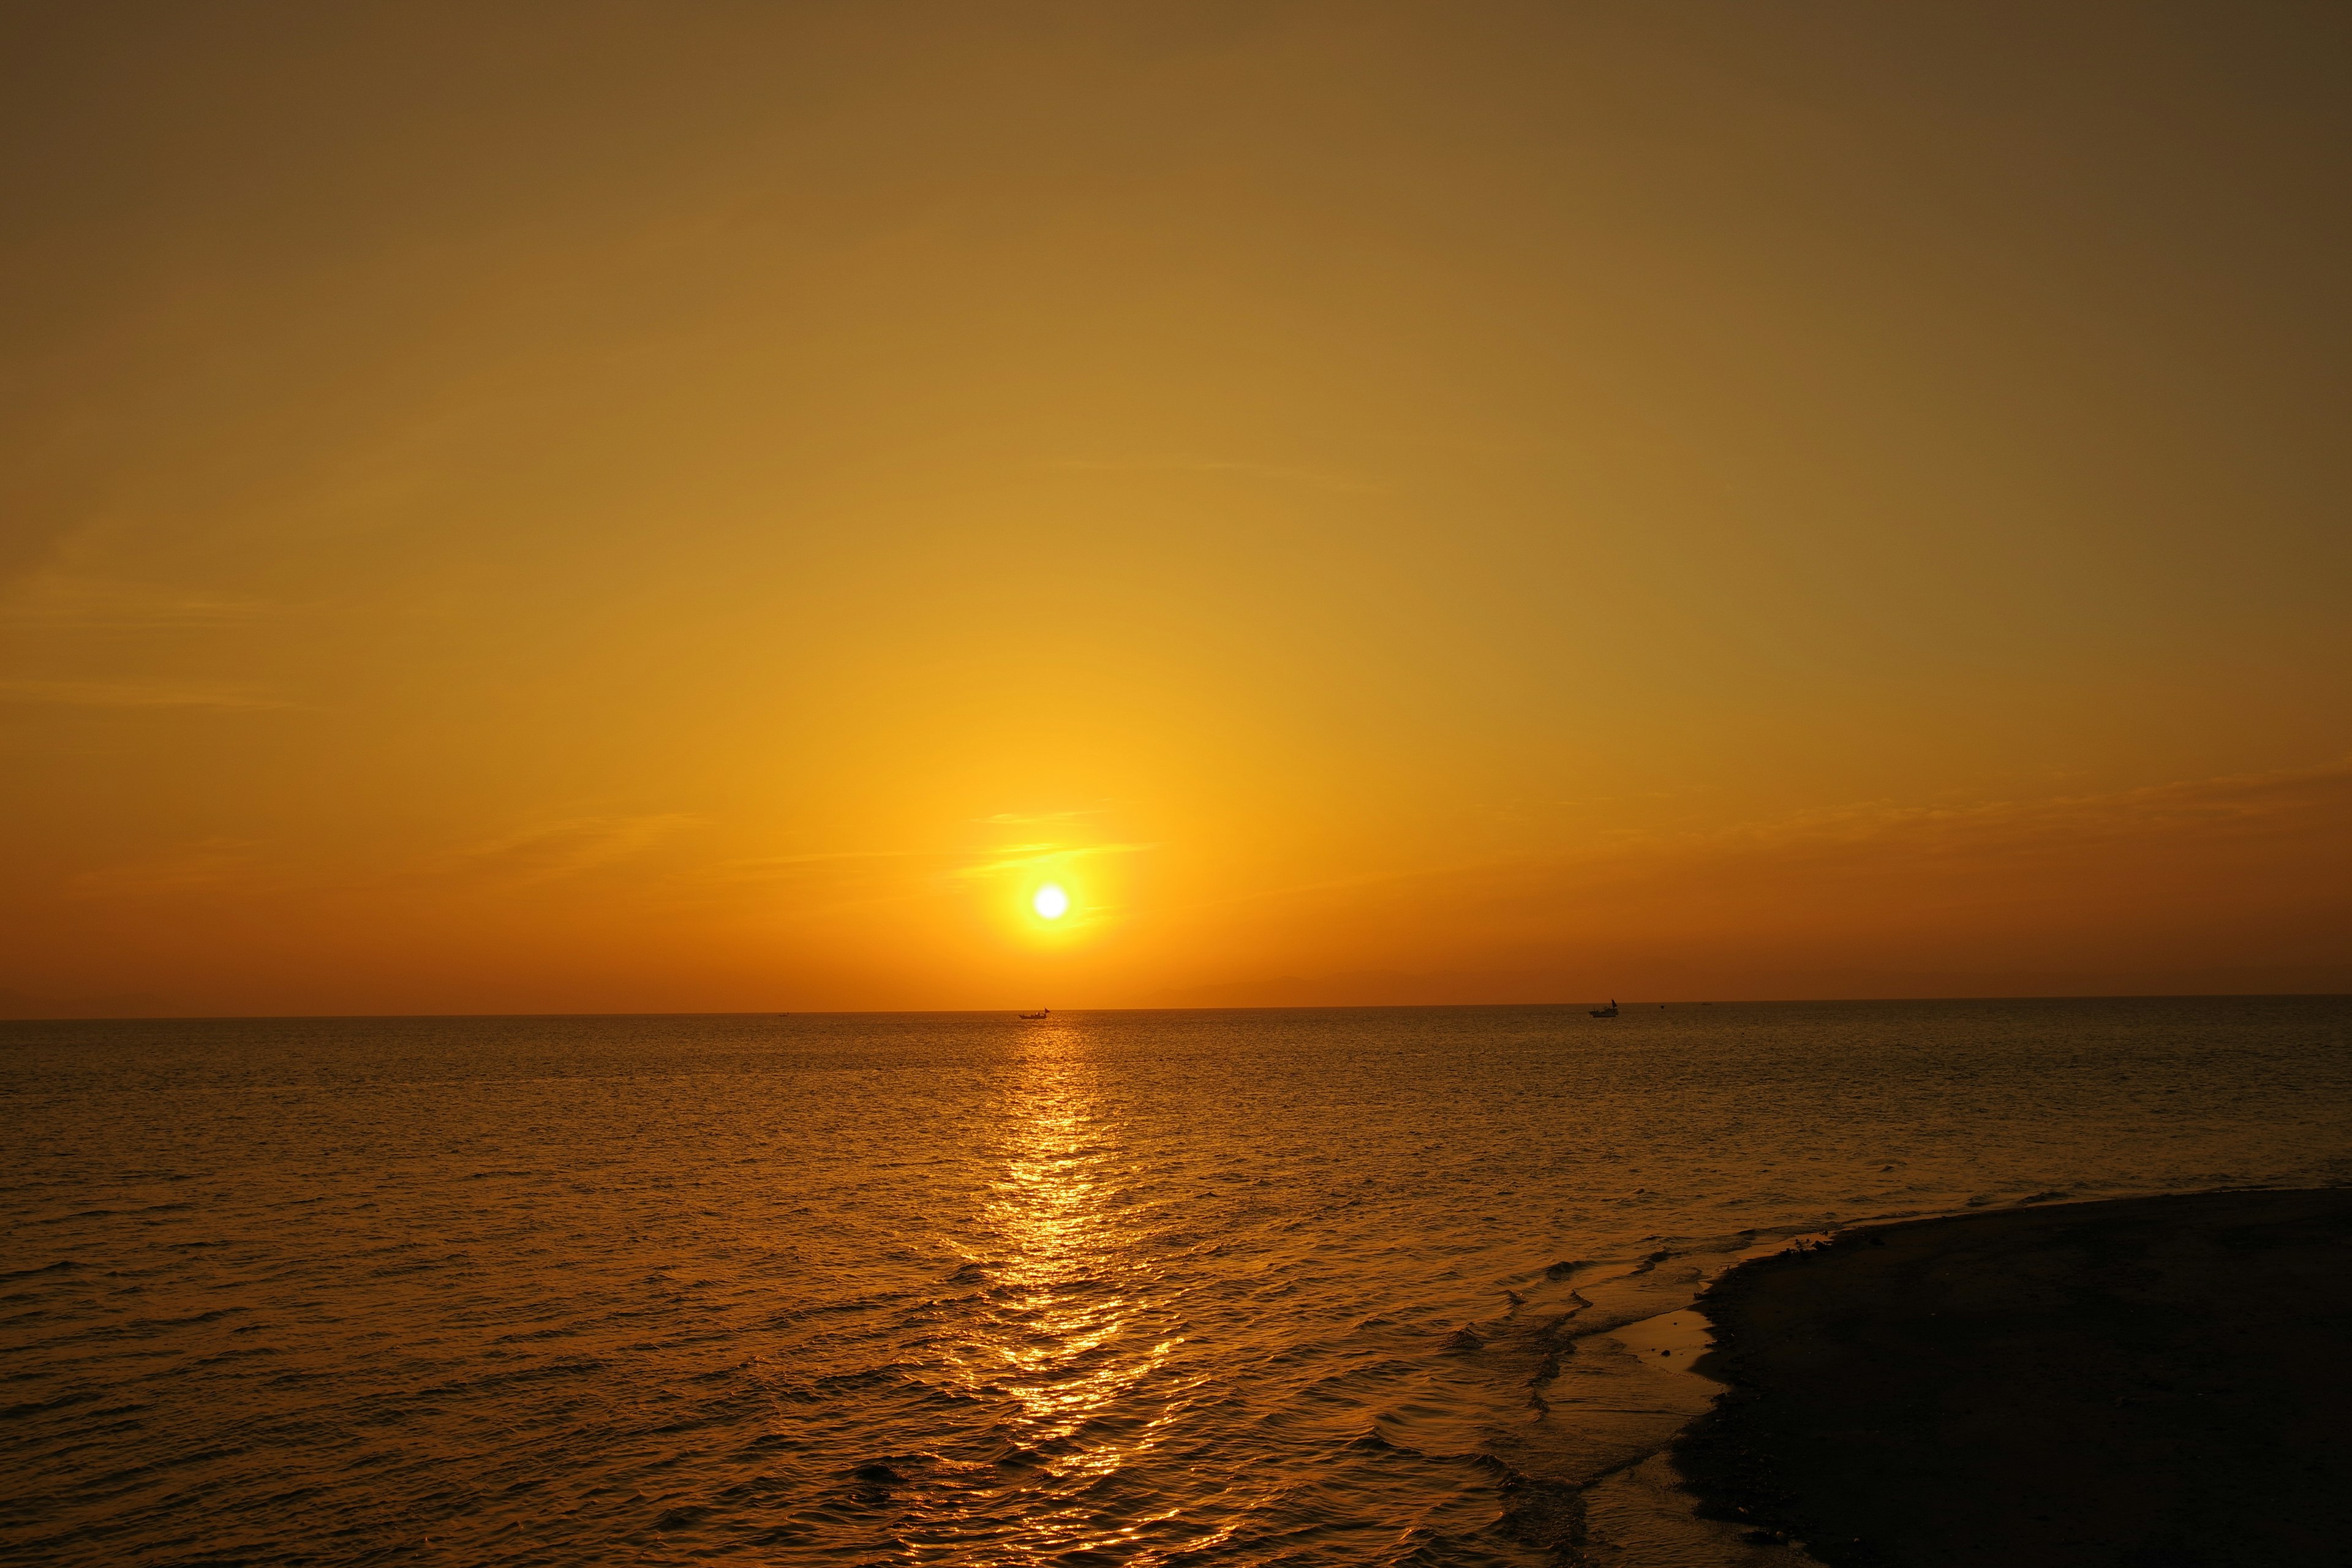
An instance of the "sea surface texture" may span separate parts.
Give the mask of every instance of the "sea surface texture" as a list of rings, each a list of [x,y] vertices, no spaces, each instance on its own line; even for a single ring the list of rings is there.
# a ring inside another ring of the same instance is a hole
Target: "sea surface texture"
[[[11,1563],[1405,1564],[1724,1562],[1754,1550],[1691,1522],[1649,1458],[1706,1399],[1687,1303],[1710,1272],[1791,1236],[1880,1216],[2164,1190],[2352,1182],[2352,1068],[2341,998],[1633,1006],[1611,1021],[1566,1007],[1094,1014],[228,1021],[1,1025],[0,1558]]]

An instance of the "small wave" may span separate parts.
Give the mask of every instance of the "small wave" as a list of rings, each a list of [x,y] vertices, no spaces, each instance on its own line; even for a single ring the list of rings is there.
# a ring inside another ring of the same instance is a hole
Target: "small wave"
[[[141,1318],[131,1320],[130,1327],[141,1329],[172,1329],[209,1323],[252,1311],[251,1308],[242,1306],[212,1310],[179,1318]]]
[[[546,1363],[539,1365],[506,1369],[473,1377],[449,1381],[419,1390],[411,1397],[420,1405],[444,1398],[461,1395],[479,1395],[505,1388],[603,1373],[609,1367],[604,1359],[591,1357]]]
[[[502,1344],[540,1342],[562,1338],[576,1337],[583,1331],[580,1326],[544,1327],[529,1331],[521,1331],[492,1336],[490,1343]]]
[[[95,1392],[70,1392],[47,1400],[25,1402],[0,1407],[0,1420],[14,1420],[62,1409],[100,1397]]]

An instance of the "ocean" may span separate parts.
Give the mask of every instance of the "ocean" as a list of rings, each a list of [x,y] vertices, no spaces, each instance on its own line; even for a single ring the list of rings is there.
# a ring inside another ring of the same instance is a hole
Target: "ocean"
[[[1685,1309],[1710,1274],[1795,1236],[1883,1217],[2185,1189],[2352,1183],[2352,1000],[2213,999],[1631,1005],[1613,1020],[1563,1007],[980,1015],[229,1020],[0,1024],[6,1155],[0,1166],[0,1555],[12,1563],[1498,1564],[1722,1563],[1758,1550],[1687,1519],[1656,1454],[1712,1388],[1685,1369],[1704,1329]]]

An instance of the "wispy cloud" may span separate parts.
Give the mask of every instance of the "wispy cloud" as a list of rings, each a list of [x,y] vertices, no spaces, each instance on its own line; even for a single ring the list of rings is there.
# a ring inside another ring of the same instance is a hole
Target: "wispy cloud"
[[[1071,868],[1089,858],[1149,850],[1157,846],[1143,843],[1083,844],[1037,842],[998,846],[982,851],[908,850],[853,850],[761,857],[732,861],[706,872],[702,879],[712,889],[758,889],[775,900],[777,908],[803,916],[961,895],[989,879]]]
[[[1074,846],[1049,844],[1010,846],[990,852],[992,858],[959,867],[952,874],[960,879],[971,879],[1035,869],[1098,857],[1143,852],[1158,847],[1157,844],[1140,842]]]
[[[139,630],[217,627],[279,617],[295,613],[287,606],[194,586],[44,573],[17,584],[0,602],[0,623],[22,627],[66,630]]]
[[[635,858],[681,830],[698,825],[702,819],[692,815],[673,813],[635,816],[584,816],[536,824],[458,851],[449,860],[449,868],[518,885],[533,884],[567,878]]]
[[[748,892],[799,916],[919,899],[929,893],[959,858],[939,851],[851,850],[756,857],[732,860],[709,868],[698,878],[705,888],[731,901]]]
[[[858,863],[918,860],[940,857],[915,851],[835,851],[795,855],[751,858],[730,863],[736,868],[751,874],[762,870],[790,871],[800,868],[827,867]]]
[[[1360,476],[1302,466],[1204,458],[1145,457],[1111,459],[1061,459],[1051,465],[1055,468],[1077,472],[1171,472],[1223,475],[1299,486],[1346,494],[1385,494],[1388,486]]]
[[[2142,842],[2220,842],[2288,834],[2352,822],[2352,758],[2312,767],[2174,782],[2122,791],[1948,806],[1906,805],[1886,802],[1858,803],[1714,832],[1630,839],[1618,847],[1722,856],[1758,854],[1827,858],[1964,859],[1979,862]]]
[[[286,710],[304,706],[250,685],[199,682],[0,679],[0,702],[6,702],[108,709],[206,709],[237,710]]]
[[[2307,768],[2173,782],[2121,791],[1946,806],[1864,801],[1712,829],[1673,832],[1623,828],[1571,847],[1382,870],[1227,896],[1186,906],[1192,910],[1348,897],[1350,901],[1500,902],[1560,909],[1598,889],[1630,905],[1655,898],[1674,901],[1791,879],[1810,882],[2010,878],[2021,889],[2063,880],[2069,868],[2121,868],[2212,850],[2227,855],[2269,843],[2352,844],[2352,758]]]
[[[975,860],[971,852],[921,851],[844,851],[751,858],[730,862],[723,874],[731,880],[850,883],[894,882],[901,884],[975,879],[1109,855],[1142,852],[1158,847],[1149,843],[1077,844],[1039,842],[1000,846],[982,851]]]
[[[216,837],[194,843],[152,858],[83,872],[70,880],[68,890],[79,897],[96,899],[152,898],[209,891],[255,881],[260,869],[253,842]]]

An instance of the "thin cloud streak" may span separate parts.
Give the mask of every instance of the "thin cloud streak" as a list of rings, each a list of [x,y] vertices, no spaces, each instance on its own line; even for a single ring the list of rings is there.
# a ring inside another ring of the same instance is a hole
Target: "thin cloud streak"
[[[691,814],[671,813],[639,816],[586,816],[541,823],[459,851],[447,862],[450,869],[487,876],[509,885],[531,885],[567,878],[636,858],[662,841],[704,820]]]
[[[1649,845],[1693,853],[1792,852],[1832,858],[1843,851],[1900,847],[1923,858],[1973,860],[2158,838],[2171,840],[2223,839],[2344,822],[2343,808],[2352,805],[2352,757],[2306,768],[2175,782],[2118,792],[1952,807],[1904,807],[1883,802],[1862,803],[1766,823],[1651,840],[1629,840],[1627,851]]]
[[[1365,495],[1385,494],[1390,487],[1360,477],[1306,467],[1227,459],[1171,458],[1061,459],[1051,466],[1066,471],[1093,473],[1146,472],[1171,472],[1227,475],[1293,484],[1336,493]]]
[[[2103,794],[1981,803],[1967,806],[1906,806],[1888,802],[1863,802],[1702,832],[1657,833],[1628,829],[1580,848],[1534,856],[1493,857],[1432,867],[1373,872],[1194,902],[1186,911],[1372,889],[1532,882],[1678,865],[1728,867],[1778,864],[1870,873],[1932,864],[1990,870],[2004,862],[2078,855],[2106,845],[2223,842],[2336,828],[2352,820],[2352,757],[2312,767],[2176,782]]]
[[[298,613],[289,607],[255,599],[226,596],[190,587],[113,579],[50,574],[31,578],[19,584],[0,605],[0,625],[68,632],[216,628],[282,618]]]
[[[193,843],[170,853],[142,861],[89,870],[74,877],[66,886],[74,897],[91,900],[151,899],[215,892],[233,887],[247,889],[283,881],[282,878],[265,875],[256,853],[258,847],[248,840],[213,838]]]
[[[1102,856],[1145,852],[1160,847],[1153,843],[1123,843],[1066,847],[1050,845],[1010,847],[999,858],[961,868],[952,874],[959,879],[975,879],[1033,868],[1045,864],[1076,860]]]
[[[289,710],[307,706],[245,686],[164,682],[136,682],[16,679],[0,681],[0,702],[119,710],[163,709],[206,709],[226,710]]]

